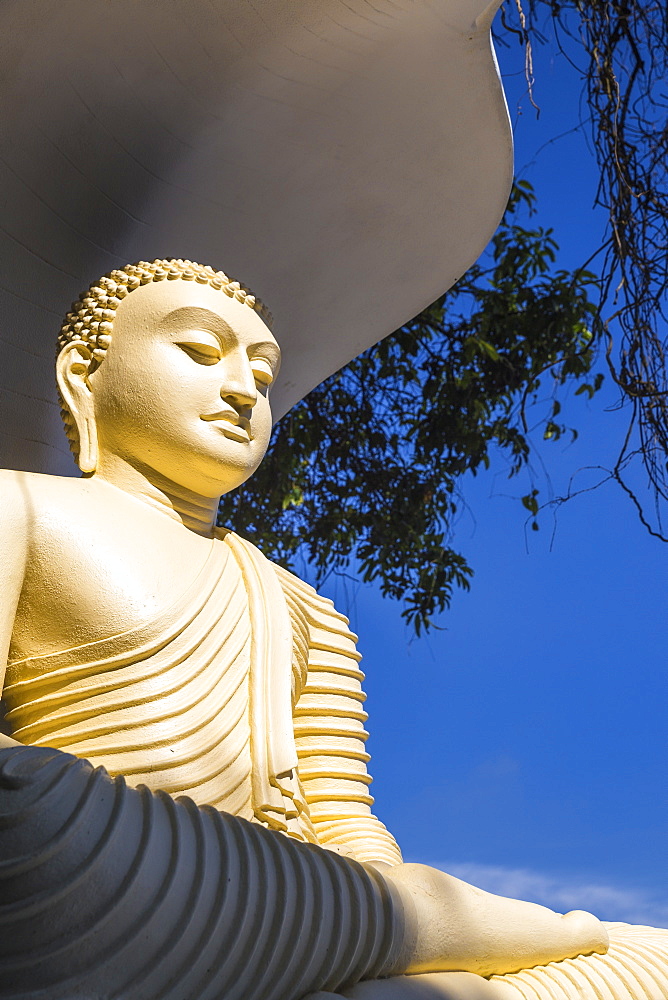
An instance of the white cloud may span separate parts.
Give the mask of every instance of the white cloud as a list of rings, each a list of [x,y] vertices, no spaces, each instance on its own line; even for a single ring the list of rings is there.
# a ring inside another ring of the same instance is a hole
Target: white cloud
[[[539,903],[560,912],[572,909],[583,909],[595,913],[600,919],[650,925],[658,927],[668,927],[668,903],[665,898],[646,890],[592,881],[584,877],[566,877],[538,872],[534,870],[472,863],[429,862],[432,866],[493,893]]]

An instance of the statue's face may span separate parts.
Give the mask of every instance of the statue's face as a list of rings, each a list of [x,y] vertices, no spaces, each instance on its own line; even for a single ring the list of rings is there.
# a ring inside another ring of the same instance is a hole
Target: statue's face
[[[152,471],[203,496],[216,497],[238,486],[256,470],[266,450],[272,428],[268,389],[278,369],[280,353],[276,342],[257,311],[220,291],[191,281],[165,281],[145,285],[129,294],[117,309],[110,346],[100,367],[90,377],[100,458],[110,451],[146,473]]]

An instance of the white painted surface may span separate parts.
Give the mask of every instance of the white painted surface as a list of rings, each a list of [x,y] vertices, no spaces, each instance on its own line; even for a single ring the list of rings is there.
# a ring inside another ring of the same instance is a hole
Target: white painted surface
[[[326,376],[417,313],[455,281],[482,250],[503,211],[511,176],[511,139],[482,0],[158,0],[4,0],[0,20],[0,466],[55,472],[73,472],[55,398],[52,357],[61,317],[80,290],[99,275],[124,262],[163,256],[188,257],[220,268],[249,285],[272,309],[286,360],[273,399],[278,416]]]

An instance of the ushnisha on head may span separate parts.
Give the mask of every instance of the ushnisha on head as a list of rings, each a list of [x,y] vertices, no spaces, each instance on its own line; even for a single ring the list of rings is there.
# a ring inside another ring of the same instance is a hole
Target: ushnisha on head
[[[266,393],[278,369],[279,349],[270,331],[271,314],[245,287],[222,272],[186,259],[160,259],[113,270],[83,292],[64,320],[58,340],[57,372],[63,419],[71,447],[83,473],[93,474],[110,455],[150,474],[152,468],[163,479],[170,477],[189,489],[213,496],[218,487],[223,493],[244,481],[257,468],[268,442],[272,422]]]

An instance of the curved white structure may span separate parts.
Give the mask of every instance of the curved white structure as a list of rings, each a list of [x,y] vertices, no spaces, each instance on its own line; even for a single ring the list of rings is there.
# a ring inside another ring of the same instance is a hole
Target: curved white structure
[[[273,399],[279,416],[323,378],[407,320],[449,287],[480,254],[503,212],[511,177],[511,142],[508,119],[489,36],[489,24],[498,2],[471,0],[159,0],[7,0],[0,11],[0,135],[0,466],[64,473],[75,471],[62,433],[53,384],[54,344],[61,317],[88,281],[126,261],[178,255],[209,263],[248,284],[273,310],[286,361]]]

